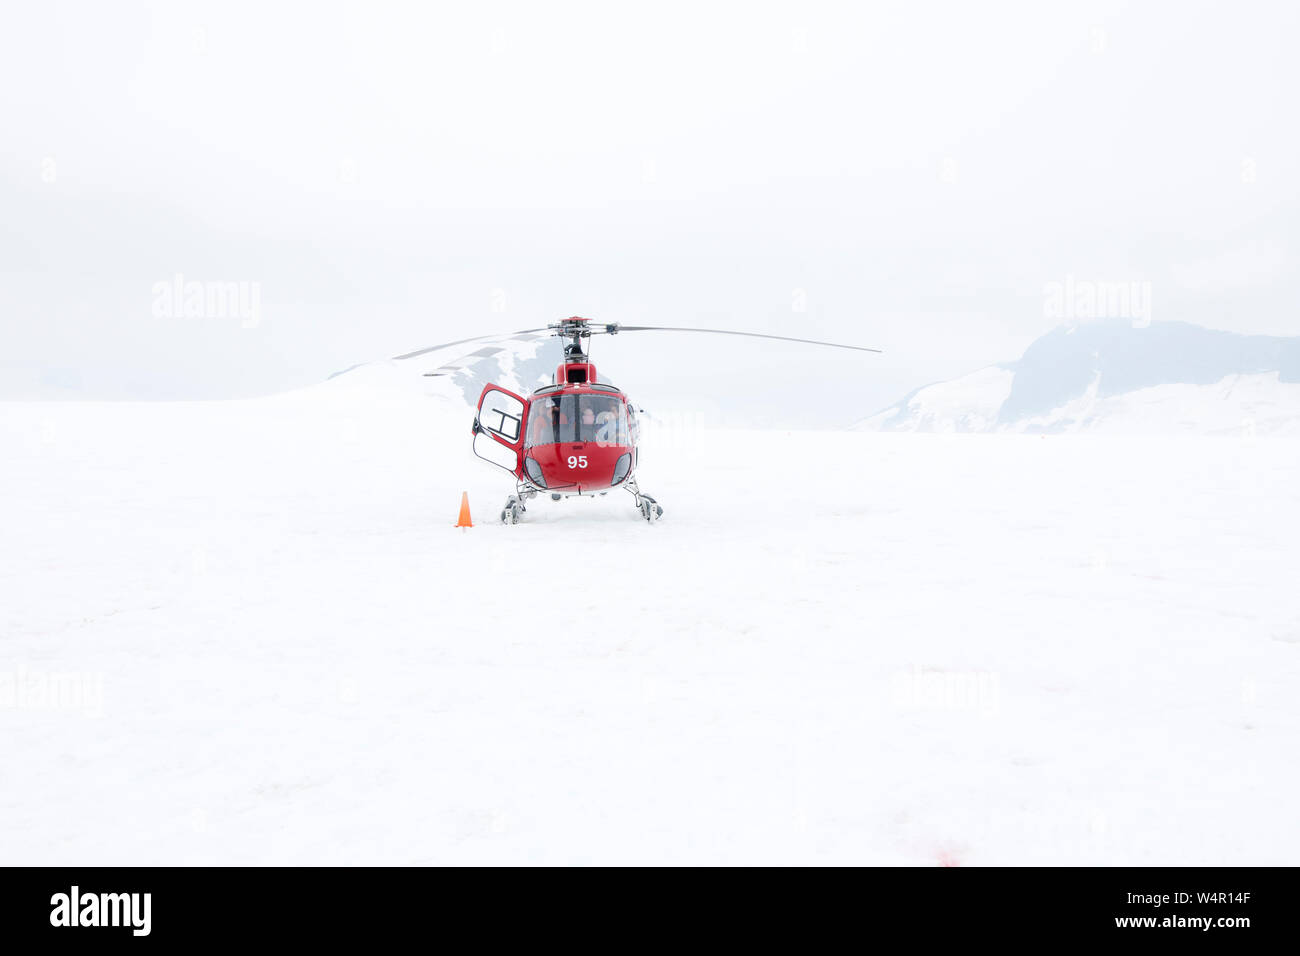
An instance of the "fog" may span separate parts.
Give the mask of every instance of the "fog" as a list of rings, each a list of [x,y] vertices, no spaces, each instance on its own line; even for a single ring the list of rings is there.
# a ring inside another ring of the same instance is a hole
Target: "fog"
[[[182,399],[243,397],[307,385],[355,363],[474,334],[533,327],[573,314],[613,322],[741,329],[883,347],[881,356],[701,336],[631,335],[595,342],[596,363],[644,403],[715,408],[738,419],[790,426],[861,417],[920,385],[1013,357],[1062,320],[1045,303],[1048,287],[1071,281],[1137,283],[1149,291],[1150,317],[1243,332],[1298,334],[1296,65],[1300,10],[1281,4],[1089,4],[779,4],[533,5],[200,3],[11,5],[0,42],[0,398]],[[245,296],[190,312],[158,296],[172,283],[235,284]]]

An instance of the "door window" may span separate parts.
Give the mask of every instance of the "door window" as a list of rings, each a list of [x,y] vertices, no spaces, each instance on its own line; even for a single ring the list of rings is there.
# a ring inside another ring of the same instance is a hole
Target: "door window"
[[[517,444],[521,434],[525,405],[518,397],[497,389],[490,389],[482,397],[479,408],[479,423],[487,431],[500,437],[510,444]]]

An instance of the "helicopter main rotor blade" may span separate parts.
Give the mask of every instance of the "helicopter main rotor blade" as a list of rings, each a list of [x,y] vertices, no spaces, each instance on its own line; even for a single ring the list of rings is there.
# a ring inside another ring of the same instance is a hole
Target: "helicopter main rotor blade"
[[[433,370],[423,373],[423,377],[439,377],[450,376],[456,373],[470,368],[482,360],[509,351],[507,345],[486,345],[468,354],[457,354],[457,357]],[[512,337],[526,342],[527,336],[519,335]]]
[[[510,339],[534,333],[549,331],[546,327],[515,332],[473,337],[440,344],[393,357],[393,360],[404,360],[413,358],[456,345],[483,341],[502,340]]]
[[[616,325],[612,331],[616,333],[627,331],[658,331],[699,332],[715,334],[724,334],[748,337],[753,337],[863,351],[881,353],[881,349],[774,335],[725,330],[677,327],[659,327]]]

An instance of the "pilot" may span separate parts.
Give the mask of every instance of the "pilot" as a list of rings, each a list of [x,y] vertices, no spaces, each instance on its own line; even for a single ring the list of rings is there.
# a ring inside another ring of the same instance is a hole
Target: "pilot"
[[[558,404],[552,403],[545,409],[539,409],[539,414],[534,416],[532,444],[548,444],[557,441],[558,426],[562,423],[562,418]]]

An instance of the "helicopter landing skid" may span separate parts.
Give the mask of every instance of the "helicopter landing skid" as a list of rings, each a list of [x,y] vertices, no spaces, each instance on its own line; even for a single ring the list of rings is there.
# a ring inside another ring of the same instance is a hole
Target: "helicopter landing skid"
[[[634,496],[637,507],[644,519],[651,523],[657,522],[663,516],[663,509],[653,497],[640,492],[636,479],[632,478],[624,484],[625,489]]]
[[[536,496],[537,492],[532,489],[520,486],[517,494],[509,496],[501,514],[502,523],[513,525],[518,523],[526,509],[524,501]]]
[[[518,524],[527,509],[524,502],[537,496],[538,490],[521,484],[516,493],[508,497],[500,516],[502,523],[510,525]],[[650,523],[657,522],[663,516],[663,509],[654,497],[641,493],[634,478],[625,483],[623,487],[634,496],[636,505],[642,517]],[[551,498],[558,500],[560,496],[552,493]]]

